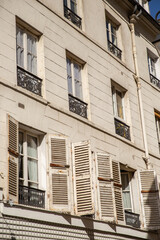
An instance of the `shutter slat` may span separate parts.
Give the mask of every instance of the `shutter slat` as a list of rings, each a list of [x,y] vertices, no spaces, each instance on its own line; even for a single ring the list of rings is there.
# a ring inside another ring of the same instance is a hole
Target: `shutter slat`
[[[53,138],[51,138],[51,163],[62,165],[66,166],[66,143],[65,139]]]
[[[9,116],[8,117],[8,122],[9,138],[9,145],[8,143],[9,151],[11,151],[13,153],[17,154],[18,152],[18,123],[13,117]]]
[[[144,212],[145,226],[146,227],[149,229],[159,229],[160,227],[160,221],[159,202],[158,204],[159,199],[159,195],[156,179],[155,172],[152,170],[144,170],[139,173],[140,179],[141,192],[143,208]],[[147,191],[148,192],[143,192],[143,191]]]
[[[98,180],[99,193],[100,211],[101,218],[105,220],[109,220],[113,221],[114,219],[114,210],[113,191],[113,183],[111,182],[112,176],[111,165],[111,161],[109,156],[105,154],[102,154],[98,153],[97,156],[98,175],[97,178],[99,181]],[[105,181],[105,179],[107,179],[111,181],[109,182]]]
[[[51,192],[51,208],[56,210],[59,211],[69,211],[68,187],[68,180],[69,172],[67,168],[66,169],[67,163],[66,144],[66,139],[62,138],[54,137],[50,136],[50,172]]]
[[[8,149],[9,153],[8,170],[8,175],[9,173],[8,180],[8,188],[9,198],[13,200],[13,201],[17,203],[18,201],[18,177],[19,179],[18,172],[18,121],[17,121],[12,117],[8,115]]]
[[[117,219],[118,221],[122,221],[123,223],[124,219],[124,211],[123,207],[122,192],[121,182],[120,173],[120,167],[119,162],[113,161],[112,162],[113,177],[114,183],[114,191],[115,201],[116,211]]]
[[[79,215],[84,215],[91,214],[93,213],[92,196],[91,174],[91,169],[90,150],[89,143],[87,142],[83,142],[85,143],[77,143],[73,144],[73,153],[74,169],[74,173],[73,171],[74,177],[75,198],[76,213]]]

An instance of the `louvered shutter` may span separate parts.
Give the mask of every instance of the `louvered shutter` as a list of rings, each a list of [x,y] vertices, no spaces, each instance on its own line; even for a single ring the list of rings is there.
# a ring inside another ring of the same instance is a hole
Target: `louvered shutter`
[[[94,209],[93,211],[92,193],[92,189],[91,170],[91,156],[90,145],[88,141],[84,141],[86,142],[76,143],[72,144],[73,162],[73,169],[74,189],[75,209],[76,214],[81,215],[86,215],[93,214]]]
[[[113,161],[112,162],[113,179],[114,183],[114,195],[115,199],[116,213],[116,217],[118,222],[124,222],[124,213],[122,197],[122,189],[120,173],[120,167],[119,162]]]
[[[8,187],[9,199],[11,199],[17,203],[18,201],[18,122],[12,117],[8,115],[8,144],[9,160],[8,164],[9,168],[8,167],[9,181]]]
[[[66,139],[62,138],[54,137],[50,137],[50,179],[51,191],[50,195],[51,195],[50,201],[50,205],[51,209],[59,211],[69,211],[69,205],[68,192],[69,184],[68,180],[69,176],[69,165],[67,165],[67,160],[66,143]]]
[[[112,167],[111,160],[109,156],[105,154],[102,154],[98,153],[96,159],[97,164],[97,168],[98,188],[98,195],[100,214],[100,219],[108,220],[111,221],[115,220],[114,198],[113,186],[112,175]]]
[[[141,197],[142,201],[144,222],[145,228],[152,229],[159,229],[160,227],[160,219],[159,200],[159,194],[155,172],[154,170],[146,170],[139,172],[140,182],[141,193]]]

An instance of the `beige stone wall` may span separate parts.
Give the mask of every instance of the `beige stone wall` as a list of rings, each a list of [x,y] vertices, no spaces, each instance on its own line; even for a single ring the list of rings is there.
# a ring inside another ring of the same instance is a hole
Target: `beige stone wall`
[[[6,0],[0,2],[0,27],[1,31],[0,42],[0,143],[0,170],[3,174],[0,177],[0,187],[4,187],[4,193],[5,199],[7,198],[8,184],[8,137],[7,114],[15,118],[18,122],[43,132],[45,135],[43,146],[45,150],[43,157],[46,161],[41,177],[45,180],[40,183],[43,188],[47,188],[47,179],[46,172],[48,161],[48,149],[47,144],[48,134],[62,135],[67,137],[69,144],[69,158],[71,162],[71,149],[70,144],[78,141],[90,140],[93,153],[99,152],[108,153],[114,159],[136,170],[146,168],[145,164],[143,160],[144,154],[144,146],[143,141],[136,83],[133,77],[134,71],[131,37],[127,15],[123,8],[119,6],[115,9],[114,7],[117,1],[113,1],[113,6],[100,0],[89,0],[81,2],[82,30],[79,29],[68,20],[63,17],[63,0],[41,1],[30,0],[28,1],[20,0]],[[39,72],[43,79],[43,97],[40,97],[22,88],[17,86],[16,65],[16,16],[41,33],[40,41]],[[136,27],[136,38],[137,53],[140,75],[142,82],[142,93],[145,121],[149,151],[151,155],[150,161],[160,178],[159,165],[159,161],[160,157],[158,148],[156,131],[154,117],[154,108],[160,111],[159,98],[160,94],[158,89],[151,84],[149,79],[146,48],[157,54],[150,41],[152,34],[155,30],[149,34],[149,29],[145,24],[145,28]],[[66,65],[66,50],[70,52],[85,62],[84,77],[84,97],[88,105],[88,119],[85,119],[69,111],[68,106],[67,72]],[[131,129],[131,142],[115,134],[111,84],[112,80],[127,90],[126,98],[127,104],[126,112],[127,118],[127,122]],[[109,13],[120,24],[119,31],[119,41],[122,52],[122,61],[118,59],[111,53],[107,49],[107,43],[105,21],[105,14]],[[138,199],[139,195],[133,195],[135,212],[140,213],[140,208]],[[137,175],[133,182],[133,187],[138,193]],[[19,102],[24,105],[24,110],[18,106]],[[137,32],[141,31],[140,36]]]

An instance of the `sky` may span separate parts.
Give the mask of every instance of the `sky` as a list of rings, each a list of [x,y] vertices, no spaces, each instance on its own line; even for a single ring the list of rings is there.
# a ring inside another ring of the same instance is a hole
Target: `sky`
[[[149,3],[150,8],[150,12],[153,18],[155,18],[156,13],[159,11],[160,11],[160,0],[151,0]],[[159,16],[158,18],[160,18],[160,13]]]

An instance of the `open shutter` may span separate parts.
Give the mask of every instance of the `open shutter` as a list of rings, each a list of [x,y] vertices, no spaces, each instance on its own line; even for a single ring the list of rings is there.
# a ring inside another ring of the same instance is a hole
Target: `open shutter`
[[[97,156],[96,161],[97,159],[97,169],[98,187],[98,192],[100,215],[100,219],[108,220],[111,221],[115,220],[114,216],[115,216],[114,204],[114,200],[113,195],[114,194],[113,189],[112,169],[111,161],[109,156],[105,154],[102,154],[98,153]]]
[[[160,221],[159,198],[159,194],[156,176],[154,170],[146,170],[139,172],[140,180],[141,195],[143,210],[144,224],[145,226],[143,227],[150,229],[159,229],[160,227]]]
[[[69,170],[69,165],[67,165],[66,141],[66,140],[67,139],[55,137],[50,137],[50,178],[51,192],[50,205],[51,209],[61,211],[69,211],[68,186]]]
[[[120,173],[120,167],[119,162],[113,161],[112,162],[113,177],[114,185],[114,193],[115,201],[116,211],[117,221],[120,222],[124,222],[124,213],[122,197],[122,187]]]
[[[93,214],[92,190],[91,169],[91,155],[89,142],[85,141],[85,142],[78,143],[74,143],[72,146],[73,158],[73,170],[74,186],[75,206],[75,210],[76,214],[81,215],[86,215]]]
[[[8,191],[9,195],[9,199],[10,199],[14,200],[12,201],[17,203],[18,201],[18,123],[15,119],[8,115],[8,144],[9,160],[8,164],[9,168],[8,170],[9,178]]]

